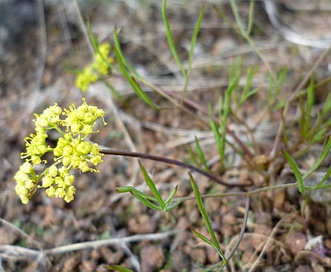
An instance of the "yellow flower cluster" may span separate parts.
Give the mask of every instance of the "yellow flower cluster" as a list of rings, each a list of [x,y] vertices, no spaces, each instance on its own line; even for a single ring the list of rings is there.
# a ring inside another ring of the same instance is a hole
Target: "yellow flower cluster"
[[[109,57],[111,47],[109,43],[104,43],[99,45],[98,50],[99,51],[94,54],[94,61],[88,66],[80,73],[78,75],[76,79],[75,85],[82,91],[86,91],[88,87],[91,83],[96,82],[99,78],[100,75],[105,76],[111,73],[111,69],[110,66],[114,61],[113,57]]]
[[[66,202],[70,202],[74,199],[74,195],[76,188],[72,185],[74,181],[74,175],[70,175],[68,169],[64,166],[57,168],[54,164],[48,168],[44,172],[44,176],[42,179],[42,184],[39,188],[46,188],[46,194],[50,197],[58,197],[63,198]]]
[[[74,104],[67,109],[63,109],[56,104],[45,109],[43,113],[39,115],[35,114],[35,129],[36,133],[31,135],[25,139],[26,145],[26,152],[22,152],[21,156],[25,161],[13,178],[16,180],[15,192],[20,196],[22,203],[27,204],[37,189],[38,188],[46,188],[46,194],[50,197],[61,197],[67,202],[73,201],[76,189],[73,185],[75,177],[70,173],[71,169],[79,169],[83,172],[98,172],[96,166],[103,161],[98,144],[93,144],[86,139],[88,135],[99,132],[94,129],[97,119],[102,118],[104,125],[104,111],[94,106],[89,106],[83,98],[83,104],[77,108]],[[51,147],[45,143],[50,129],[59,132],[60,136],[55,147]],[[51,164],[39,175],[35,172],[35,167],[41,164]],[[53,154],[53,162],[50,162],[42,157],[48,152]],[[41,185],[37,184],[41,181]]]
[[[37,188],[37,176],[33,168],[32,164],[28,163],[30,162],[26,162],[22,164],[20,168],[15,175],[14,178],[17,182],[15,189],[16,192],[20,197],[23,204],[27,204]]]

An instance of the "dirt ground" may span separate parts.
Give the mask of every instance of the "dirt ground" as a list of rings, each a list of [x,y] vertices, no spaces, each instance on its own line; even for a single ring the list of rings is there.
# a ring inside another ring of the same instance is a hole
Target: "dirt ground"
[[[17,16],[17,7],[23,3],[33,5],[28,20],[15,28],[18,32],[1,42],[0,68],[0,271],[108,271],[106,265],[113,264],[122,265],[135,271],[198,271],[220,261],[216,251],[196,238],[191,232],[191,228],[208,235],[195,201],[187,201],[169,213],[154,211],[146,207],[128,194],[118,195],[115,188],[131,184],[146,190],[136,159],[120,157],[105,157],[99,173],[76,173],[77,192],[74,201],[68,204],[61,199],[50,199],[39,189],[28,205],[21,204],[15,192],[13,177],[21,163],[20,154],[24,149],[24,139],[33,129],[33,114],[56,102],[63,107],[80,102],[82,97],[87,97],[87,101],[104,109],[108,125],[91,138],[95,143],[114,148],[149,153],[190,162],[188,146],[194,146],[194,135],[199,137],[208,160],[212,161],[217,154],[212,135],[198,120],[178,109],[155,111],[138,99],[122,77],[108,78],[121,95],[121,99],[114,99],[103,83],[96,83],[85,93],[80,92],[74,85],[76,71],[88,64],[92,57],[85,30],[81,23],[90,20],[92,30],[99,40],[113,42],[113,31],[115,26],[119,27],[122,50],[138,73],[168,91],[180,92],[183,85],[183,79],[169,49],[161,14],[161,1],[82,1],[76,6],[76,1],[47,2],[39,11],[41,1],[23,1],[7,13]],[[293,271],[298,272],[331,271],[331,204],[330,191],[316,192],[309,202],[294,188],[264,192],[251,197],[247,225],[243,239],[226,271]],[[218,16],[213,4],[231,17],[230,6],[216,1],[205,1],[206,11],[197,43],[191,78],[188,87],[188,97],[206,108],[211,102],[217,110],[217,101],[226,88],[229,69],[235,58],[242,57],[244,69],[252,65],[261,66],[253,83],[260,91],[241,109],[240,116],[252,127],[259,124],[255,134],[259,155],[270,151],[277,133],[280,117],[278,110],[266,113],[263,109],[269,82],[268,70],[246,41],[237,34]],[[273,69],[288,68],[288,77],[281,93],[284,97],[295,88],[330,43],[331,1],[289,1],[278,1],[282,24],[271,20],[261,2],[257,2],[252,37],[257,47]],[[241,231],[245,210],[245,200],[240,197],[206,198],[205,204],[223,250],[228,253]],[[201,1],[169,1],[167,12],[181,59],[187,60],[191,37],[201,6]],[[186,170],[159,163],[143,160],[144,165],[165,195],[178,184],[178,197],[193,196]],[[221,175],[228,182],[254,181],[254,189],[269,185],[261,177],[242,168],[235,167]],[[195,175],[202,193],[236,193],[243,189],[215,184],[203,176]],[[329,52],[314,72],[317,81],[330,77],[331,56]],[[331,87],[323,85],[316,93],[316,107],[321,107]],[[294,182],[293,176],[284,170],[274,181],[273,185]],[[308,168],[319,154],[322,146],[317,146],[301,165]],[[238,9],[246,21],[248,12],[248,1],[241,1]],[[243,141],[247,138],[241,125],[231,124],[232,128]],[[155,102],[164,106],[173,106],[155,93],[149,93]],[[3,29],[10,29],[10,23],[5,23]],[[237,157],[230,152],[229,157],[236,161]],[[212,168],[217,171],[217,159]],[[291,30],[298,34],[294,39]]]

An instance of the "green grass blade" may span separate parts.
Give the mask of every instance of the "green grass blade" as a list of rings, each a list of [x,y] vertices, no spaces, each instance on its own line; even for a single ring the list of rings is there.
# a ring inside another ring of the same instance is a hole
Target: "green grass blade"
[[[207,229],[211,237],[211,242],[213,246],[217,251],[223,260],[227,260],[226,259],[221,249],[218,241],[206,211],[198,188],[196,183],[191,173],[189,173],[190,178],[190,182],[194,192],[198,207],[205,223]]]
[[[286,160],[292,169],[294,173],[296,180],[298,184],[298,188],[300,192],[300,193],[304,193],[305,189],[303,182],[303,179],[299,169],[297,165],[291,156],[284,150],[283,149],[283,154]]]
[[[166,33],[167,38],[170,49],[175,60],[180,70],[184,77],[186,76],[186,74],[184,68],[176,50],[174,40],[172,35],[170,26],[167,18],[166,11],[166,0],[163,0],[162,5],[162,16],[165,27]]]

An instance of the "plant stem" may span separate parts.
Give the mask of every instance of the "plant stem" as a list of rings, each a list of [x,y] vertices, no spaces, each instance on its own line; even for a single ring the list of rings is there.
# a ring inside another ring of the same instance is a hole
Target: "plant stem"
[[[182,168],[189,169],[190,171],[198,173],[207,177],[213,181],[219,184],[221,184],[228,187],[247,187],[253,185],[250,183],[246,183],[242,184],[236,183],[228,183],[222,180],[217,178],[213,175],[201,169],[196,167],[177,160],[155,155],[144,153],[128,151],[118,150],[110,148],[100,148],[100,152],[106,155],[132,157],[151,160],[165,163],[178,166]]]

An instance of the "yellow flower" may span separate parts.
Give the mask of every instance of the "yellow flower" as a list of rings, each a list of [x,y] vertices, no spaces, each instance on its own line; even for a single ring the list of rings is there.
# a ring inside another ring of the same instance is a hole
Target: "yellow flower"
[[[26,152],[21,153],[22,158],[26,158],[29,163],[30,161],[35,165],[39,165],[41,162],[41,158],[49,149],[50,148],[46,146],[46,142],[45,141],[47,137],[47,134],[42,129],[35,134],[29,134],[31,135],[25,138],[26,146]]]
[[[97,172],[96,166],[102,162],[102,155],[97,144],[93,144],[85,139],[89,134],[98,132],[94,127],[98,118],[102,118],[105,125],[104,117],[104,111],[94,106],[89,106],[83,98],[83,104],[77,108],[74,104],[67,109],[62,109],[56,104],[44,110],[42,114],[36,116],[35,123],[36,133],[25,138],[26,146],[26,152],[21,152],[21,157],[26,159],[17,172],[14,177],[16,182],[15,191],[20,196],[22,203],[27,204],[35,192],[37,188],[46,188],[46,194],[50,197],[61,197],[67,202],[73,201],[76,189],[73,185],[75,177],[69,172],[73,169],[79,169],[83,172]],[[47,131],[56,129],[60,135],[57,144],[54,148],[46,145]],[[43,162],[46,166],[49,162],[41,157],[48,152],[52,153],[54,158],[52,164],[48,167],[39,175],[36,174],[35,167]],[[37,184],[41,181],[41,185]],[[64,127],[67,130],[63,131]]]
[[[99,76],[105,76],[111,74],[111,64],[114,63],[114,59],[109,56],[111,49],[111,45],[108,43],[103,43],[99,45],[98,50],[94,55],[94,61],[89,65],[80,73],[78,75],[75,82],[76,87],[82,91],[86,91],[90,84],[95,82],[99,80]]]
[[[90,67],[87,67],[77,76],[75,84],[77,88],[78,88],[82,91],[86,91],[90,84],[95,82],[99,79],[98,75],[95,74]]]
[[[34,193],[37,187],[37,183],[38,177],[35,172],[32,166],[29,162],[25,162],[20,168],[15,175],[14,178],[16,182],[15,191],[19,197],[20,197],[23,204],[27,204]]]
[[[67,127],[67,132],[71,131],[72,135],[81,134],[83,138],[92,133],[99,132],[93,130],[93,126],[94,127],[98,118],[102,118],[104,124],[106,124],[103,118],[105,113],[104,111],[94,106],[89,106],[86,102],[83,98],[83,104],[77,108],[76,108],[74,104],[69,107],[69,110],[65,110],[63,114],[66,116],[66,119],[61,122],[63,126]]]
[[[62,109],[55,103],[55,105],[53,106],[51,106],[44,110],[42,114],[38,115],[39,114],[35,114],[36,119],[34,121],[36,126],[36,130],[38,130],[41,128],[57,128],[60,120],[60,114],[62,113]]]

